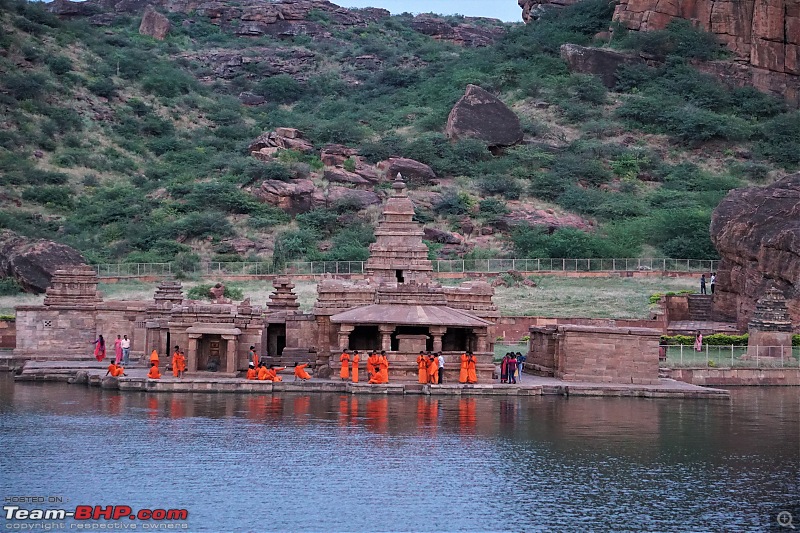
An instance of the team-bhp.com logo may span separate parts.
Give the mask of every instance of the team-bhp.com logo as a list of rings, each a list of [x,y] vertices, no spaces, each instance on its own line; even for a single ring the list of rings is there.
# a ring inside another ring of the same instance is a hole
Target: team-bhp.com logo
[[[142,509],[135,512],[130,506],[120,505],[97,506],[79,505],[72,509],[24,509],[17,505],[3,505],[4,517],[9,524],[14,522],[38,520],[47,521],[64,521],[68,519],[81,522],[70,524],[70,529],[95,529],[83,521],[122,521],[126,519],[133,521],[138,520],[146,523],[141,525],[142,529],[163,529],[165,524],[170,523],[169,529],[186,528],[186,524],[175,524],[174,521],[184,521],[188,519],[188,509]],[[131,529],[135,528],[135,524],[130,524]]]

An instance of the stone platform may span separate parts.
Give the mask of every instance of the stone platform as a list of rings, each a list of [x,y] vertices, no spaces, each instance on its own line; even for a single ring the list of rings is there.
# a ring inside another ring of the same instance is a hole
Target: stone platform
[[[586,383],[524,374],[518,384],[502,384],[497,381],[470,385],[455,383],[433,385],[410,382],[392,382],[375,386],[364,382],[354,383],[330,379],[313,378],[307,382],[296,381],[289,368],[281,374],[284,381],[276,383],[218,376],[210,373],[179,379],[166,372],[160,380],[148,380],[145,366],[126,368],[126,377],[104,379],[107,366],[93,361],[38,361],[26,363],[21,373],[15,376],[15,381],[46,382],[78,382],[109,389],[128,391],[172,392],[247,393],[271,394],[285,392],[359,394],[464,396],[527,396],[550,395],[661,398],[730,398],[727,390],[703,387],[669,379],[660,379],[657,384],[642,385],[605,383]]]

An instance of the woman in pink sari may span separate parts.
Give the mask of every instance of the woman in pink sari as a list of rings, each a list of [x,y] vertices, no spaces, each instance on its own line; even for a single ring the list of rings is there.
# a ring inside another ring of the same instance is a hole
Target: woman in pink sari
[[[120,335],[118,335],[115,341],[114,347],[115,353],[115,362],[118,366],[122,359],[122,340]]]
[[[105,343],[104,339],[102,335],[98,335],[98,339],[94,342],[95,346],[94,355],[98,362],[102,361],[105,357],[106,351]]]
[[[702,333],[698,330],[694,343],[694,349],[699,352],[702,351],[702,343],[703,337]]]

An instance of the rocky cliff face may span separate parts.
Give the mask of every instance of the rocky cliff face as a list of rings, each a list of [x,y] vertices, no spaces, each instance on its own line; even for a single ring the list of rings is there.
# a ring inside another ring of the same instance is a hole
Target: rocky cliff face
[[[518,0],[518,5],[523,9],[522,18],[526,23],[539,18],[541,14],[550,9],[557,9],[577,3],[580,0]]]
[[[738,68],[736,75],[729,78],[732,82],[741,84],[748,83],[763,91],[776,93],[795,103],[800,101],[800,0],[674,0],[670,2],[662,2],[658,0],[619,0],[613,19],[633,31],[650,31],[662,29],[674,18],[687,19],[707,31],[716,35],[734,53],[736,60],[742,67]]]
[[[722,258],[719,269],[714,304],[715,311],[724,316],[735,317],[740,328],[745,329],[759,298],[773,285],[783,291],[787,298],[787,305],[794,324],[800,324],[800,172],[786,177],[768,187],[739,189],[730,192],[714,211],[711,226],[711,238]]]

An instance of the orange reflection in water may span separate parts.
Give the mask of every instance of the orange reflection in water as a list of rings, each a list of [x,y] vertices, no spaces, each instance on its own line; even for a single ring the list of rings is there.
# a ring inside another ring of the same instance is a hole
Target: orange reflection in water
[[[389,402],[388,398],[385,397],[381,398],[371,398],[367,400],[366,409],[366,424],[367,428],[377,433],[386,433],[388,429],[388,424]]]
[[[459,425],[462,432],[473,433],[476,425],[476,403],[474,398],[460,398],[459,403]]]
[[[307,423],[311,404],[311,398],[308,396],[299,396],[294,398],[293,403],[293,407],[295,419],[303,423],[303,424]]]

